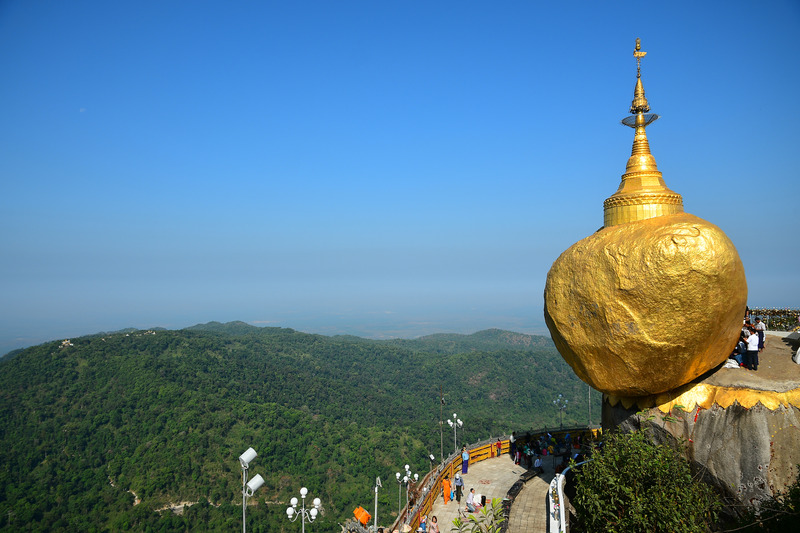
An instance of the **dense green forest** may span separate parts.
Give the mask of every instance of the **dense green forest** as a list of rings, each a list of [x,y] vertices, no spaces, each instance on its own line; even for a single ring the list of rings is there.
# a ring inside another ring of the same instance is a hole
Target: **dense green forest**
[[[428,453],[440,454],[440,390],[444,393],[446,417],[456,411],[465,424],[458,441],[471,442],[557,422],[558,415],[552,400],[559,392],[571,401],[564,413],[564,424],[587,422],[587,386],[576,378],[547,338],[491,329],[471,335],[434,335],[413,340],[376,341],[347,336],[325,337],[282,328],[259,328],[238,322],[204,324],[181,330],[128,330],[48,343],[9,354],[0,361],[0,522],[2,530],[69,531],[139,530],[144,531],[232,530],[241,526],[241,471],[237,458],[250,445],[259,452],[250,469],[267,480],[248,506],[249,531],[298,531],[300,526],[285,519],[286,502],[304,486],[323,502],[323,515],[313,524],[313,531],[335,531],[359,504],[371,510],[375,477],[390,481],[406,462],[421,475],[429,470]],[[389,482],[379,494],[379,519],[388,524],[396,510],[394,487]],[[181,516],[163,509],[180,502],[194,502]],[[452,434],[445,425],[444,454],[452,450]],[[599,394],[595,394],[592,411],[599,415]]]

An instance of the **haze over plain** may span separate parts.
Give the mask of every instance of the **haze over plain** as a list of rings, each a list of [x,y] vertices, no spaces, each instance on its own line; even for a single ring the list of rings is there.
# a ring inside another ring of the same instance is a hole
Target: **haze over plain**
[[[800,160],[798,124],[800,6],[795,2],[618,3],[338,2],[104,2],[36,3],[11,1],[0,4],[0,157],[2,234],[0,353],[48,340],[128,327],[185,327],[199,322],[236,320],[330,334],[349,333],[376,338],[497,328],[543,334],[542,293],[547,269],[564,249],[602,226],[602,201],[616,190],[631,147],[633,131],[618,124],[628,111],[635,81],[634,39],[642,37],[642,78],[652,110],[663,118],[647,130],[653,153],[669,188],[683,195],[685,210],[720,226],[734,242],[746,267],[750,306],[800,306],[796,212]]]

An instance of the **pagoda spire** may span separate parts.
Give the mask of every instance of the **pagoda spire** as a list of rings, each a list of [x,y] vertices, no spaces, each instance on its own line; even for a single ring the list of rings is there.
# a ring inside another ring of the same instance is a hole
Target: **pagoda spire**
[[[618,190],[604,202],[604,227],[608,227],[634,221],[683,212],[683,204],[681,195],[672,191],[667,187],[652,155],[646,133],[646,126],[658,119],[658,115],[649,113],[650,107],[645,95],[641,74],[641,60],[646,54],[641,48],[640,38],[637,38],[634,53],[637,63],[637,79],[630,111],[634,114],[622,120],[622,124],[635,129],[632,151],[620,184]]]

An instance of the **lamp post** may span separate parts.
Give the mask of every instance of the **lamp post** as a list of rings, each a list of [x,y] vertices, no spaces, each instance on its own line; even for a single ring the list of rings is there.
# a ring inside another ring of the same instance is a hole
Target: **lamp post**
[[[398,483],[398,511],[397,515],[399,520],[401,506],[400,508],[401,502],[401,492],[402,480],[400,472],[396,472],[396,479]]]
[[[560,427],[563,428],[563,412],[568,404],[568,400],[563,398],[563,394],[559,394],[557,398],[553,402],[556,407],[559,411],[560,417]]]
[[[442,463],[444,462],[443,449],[443,408],[444,404],[443,391],[441,384],[440,386],[440,418],[439,422],[440,430],[440,459]]]
[[[456,413],[453,413],[453,419],[448,419],[447,421],[449,425],[453,428],[454,432],[454,453],[457,453],[457,427],[463,427],[463,422],[458,418]]]
[[[406,469],[406,474],[404,477],[404,481],[406,485],[406,503],[407,511],[406,516],[404,522],[408,521],[409,490],[411,480],[412,482],[412,477],[415,484],[417,483],[419,476],[417,473],[412,474],[409,468],[409,465],[405,465]]]
[[[254,492],[264,484],[264,481],[261,475],[257,474],[248,482],[247,479],[247,474],[250,462],[257,456],[257,452],[250,446],[239,458],[242,469],[242,473],[243,487],[242,491],[243,501],[243,533],[246,533],[246,505],[247,499],[253,496]]]
[[[374,511],[374,519],[373,521],[374,531],[377,532],[378,526],[378,489],[383,487],[380,478],[381,477],[376,477],[376,480],[374,490],[375,494]]]
[[[298,500],[295,496],[290,500],[291,505],[286,511],[288,517],[293,523],[300,516],[302,527],[301,531],[305,533],[305,521],[313,522],[317,517],[321,504],[321,500],[318,498],[314,498],[313,503],[314,507],[309,510],[306,510],[305,505],[305,500],[309,490],[305,487],[301,487],[300,493],[302,500],[302,504],[300,510],[297,509]]]

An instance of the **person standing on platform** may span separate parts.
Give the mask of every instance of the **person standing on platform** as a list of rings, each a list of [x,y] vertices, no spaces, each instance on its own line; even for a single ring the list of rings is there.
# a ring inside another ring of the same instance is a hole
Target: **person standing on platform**
[[[468,450],[467,452],[466,446],[463,446],[462,449],[462,475],[464,475],[468,473],[468,468],[470,456]]]
[[[444,505],[448,504],[451,498],[451,481],[446,476],[442,482],[442,486],[444,501]]]
[[[496,457],[500,457],[501,455],[502,447],[502,443],[500,438],[498,438],[496,444],[495,443],[496,449]]]
[[[455,479],[454,483],[455,487],[455,498],[459,505],[460,505],[464,485],[463,480],[457,472],[455,475]]]
[[[745,360],[745,367],[756,372],[758,367],[759,342],[759,338],[754,327],[750,327],[750,334],[746,340],[747,344],[747,350]]]
[[[759,343],[758,345],[759,351],[763,351],[765,344],[765,336],[766,326],[764,322],[762,321],[760,317],[756,317],[754,327],[759,338]]]
[[[431,521],[428,527],[429,533],[440,533],[437,517],[435,515],[431,517]]]
[[[509,449],[509,453],[512,460],[515,460],[516,450],[516,439],[515,434],[513,431],[509,439],[510,443]]]

